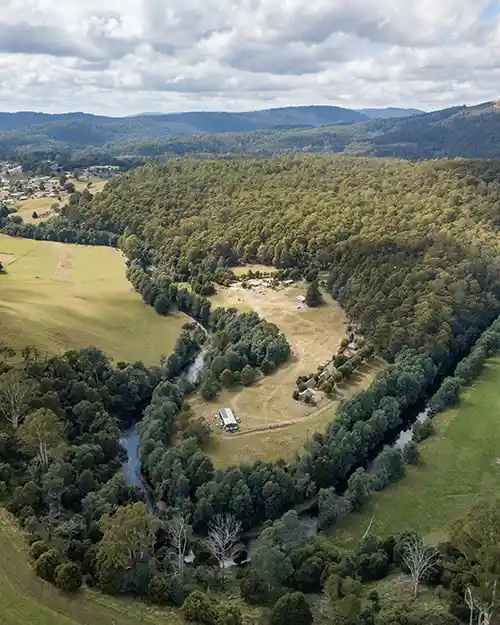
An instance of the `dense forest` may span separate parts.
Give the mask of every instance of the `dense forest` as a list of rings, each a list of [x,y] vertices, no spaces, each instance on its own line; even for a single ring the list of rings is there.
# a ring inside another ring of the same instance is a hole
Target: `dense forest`
[[[99,196],[69,208],[65,216],[75,227],[120,236],[120,245],[131,260],[154,267],[153,274],[166,275],[172,282],[196,282],[198,290],[214,279],[222,281],[232,267],[249,261],[277,266],[285,276],[290,273],[307,275],[319,269],[328,272],[327,287],[385,357],[392,359],[406,347],[425,350],[444,369],[458,359],[499,312],[500,293],[496,230],[498,222],[497,198],[500,181],[500,170],[495,163],[464,161],[439,161],[414,164],[400,161],[322,156],[293,156],[260,161],[179,161],[137,169],[109,184]]]

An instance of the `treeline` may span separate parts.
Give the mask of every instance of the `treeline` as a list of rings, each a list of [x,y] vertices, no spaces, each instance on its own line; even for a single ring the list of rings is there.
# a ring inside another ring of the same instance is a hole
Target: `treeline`
[[[486,360],[497,353],[500,348],[500,318],[497,318],[486,331],[483,332],[473,347],[468,356],[461,360],[454,371],[454,375],[446,378],[436,393],[434,394],[429,403],[431,410],[435,413],[440,412],[451,406],[456,405],[459,401],[459,393],[462,388],[471,385],[474,380],[479,376],[484,366]]]
[[[242,263],[259,263],[308,274],[319,269],[330,271],[329,289],[383,355],[392,360],[405,346],[426,351],[445,370],[464,355],[479,335],[499,313],[499,270],[496,261],[496,199],[500,190],[500,169],[494,163],[439,162],[412,164],[404,162],[319,156],[297,156],[260,161],[172,162],[165,166],[152,165],[133,171],[110,183],[99,197],[78,207],[77,220],[88,228],[121,236],[121,246],[130,258],[149,262],[175,282],[194,280],[201,288],[217,278],[227,278],[227,269]]]
[[[99,245],[117,247],[118,237],[106,231],[75,227],[74,223],[69,221],[63,217],[58,217],[37,224],[33,223],[24,223],[14,216],[0,222],[1,232],[10,236],[19,237],[43,241],[55,241],[65,243],[72,243],[86,245]]]

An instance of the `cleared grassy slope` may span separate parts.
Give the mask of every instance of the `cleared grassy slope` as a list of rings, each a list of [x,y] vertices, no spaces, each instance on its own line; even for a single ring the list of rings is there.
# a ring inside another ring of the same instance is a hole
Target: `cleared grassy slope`
[[[31,344],[49,352],[56,352],[78,347],[97,346],[116,359],[131,361],[140,359],[149,364],[158,362],[161,356],[169,354],[187,318],[178,312],[162,318],[150,307],[145,305],[126,279],[124,259],[118,251],[104,247],[90,247],[12,238],[0,235],[0,259],[7,271],[7,275],[0,275],[0,317],[1,339],[9,345],[20,347]]]
[[[348,545],[360,537],[367,528],[373,513],[375,514],[372,530],[381,535],[412,528],[424,534],[432,541],[436,542],[443,538],[450,523],[462,515],[473,505],[482,500],[498,497],[500,492],[500,465],[495,461],[500,455],[500,357],[489,360],[482,375],[473,387],[462,393],[460,405],[437,416],[435,420],[437,433],[421,445],[421,459],[418,467],[407,467],[407,475],[388,489],[375,495],[367,506],[359,513],[351,515],[331,533],[336,541]]]

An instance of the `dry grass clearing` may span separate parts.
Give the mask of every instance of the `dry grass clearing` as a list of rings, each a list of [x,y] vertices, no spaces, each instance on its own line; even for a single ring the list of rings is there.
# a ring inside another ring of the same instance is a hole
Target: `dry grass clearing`
[[[266,288],[251,291],[235,287],[220,290],[213,300],[214,305],[237,307],[242,310],[255,310],[258,314],[277,325],[286,335],[294,351],[291,361],[250,388],[222,392],[214,402],[207,402],[199,398],[193,401],[193,407],[197,413],[212,423],[218,407],[224,406],[231,407],[241,418],[240,432],[235,434],[224,434],[216,427],[216,438],[212,455],[216,464],[222,466],[260,458],[266,460],[291,459],[315,431],[322,430],[333,417],[340,400],[349,396],[368,385],[383,364],[375,360],[363,366],[350,382],[341,386],[336,400],[324,398],[314,407],[294,401],[292,397],[297,377],[315,371],[319,364],[331,358],[346,334],[347,319],[341,307],[329,297],[325,295],[325,305],[314,309],[298,304],[296,298],[305,293],[305,286],[301,284],[278,291]]]
[[[131,361],[140,359],[149,364],[157,363],[162,356],[170,353],[187,318],[178,312],[162,318],[150,307],[144,304],[126,279],[124,258],[117,250],[105,247],[91,247],[13,238],[1,235],[0,240],[0,258],[8,273],[0,276],[0,323],[2,340],[16,348],[31,344],[52,353],[80,347],[97,346],[116,359]]]
[[[95,194],[103,190],[104,186],[106,185],[107,181],[99,178],[92,178],[89,180],[86,179],[84,180],[72,178],[69,178],[68,181],[74,184],[76,191],[82,192],[87,187],[91,193]]]
[[[246,275],[250,270],[254,273],[258,271],[262,273],[275,273],[279,270],[271,266],[269,266],[258,264],[251,264],[234,268],[233,267],[233,271],[236,276]]]
[[[45,197],[41,198],[31,198],[21,202],[17,202],[16,207],[16,215],[21,216],[25,223],[38,223],[48,219],[54,215],[53,205],[61,206],[63,204],[57,198]],[[32,215],[34,211],[38,214],[38,218],[33,219]]]

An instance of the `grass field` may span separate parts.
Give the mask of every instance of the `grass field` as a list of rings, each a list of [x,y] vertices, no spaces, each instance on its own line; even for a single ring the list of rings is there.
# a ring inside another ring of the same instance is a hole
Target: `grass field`
[[[459,407],[440,414],[435,419],[437,433],[421,445],[421,460],[419,466],[407,468],[407,475],[388,489],[376,495],[361,513],[351,515],[331,533],[336,541],[347,546],[360,537],[366,529],[374,513],[372,530],[381,536],[408,528],[412,528],[424,534],[430,542],[436,542],[445,537],[447,528],[452,521],[458,518],[477,502],[498,497],[500,490],[500,465],[495,462],[500,453],[500,357],[489,360],[481,377],[474,386],[463,393]]]
[[[248,265],[242,266],[234,268],[233,271],[236,276],[240,276],[248,273],[249,270],[253,271],[254,273],[258,271],[264,273],[276,273],[278,270],[274,267],[265,265],[257,264],[250,264]]]
[[[179,625],[182,619],[172,610],[159,610],[135,601],[123,599],[115,599],[101,594],[95,591],[85,591],[72,598],[61,593],[48,583],[41,580],[34,575],[28,560],[26,543],[14,520],[0,507],[0,625]]]
[[[7,271],[7,275],[0,275],[0,338],[9,345],[20,347],[31,344],[50,352],[59,352],[70,348],[97,346],[116,359],[131,361],[140,359],[149,364],[159,362],[160,357],[170,353],[187,318],[178,312],[162,318],[150,307],[144,304],[126,279],[124,259],[118,251],[105,247],[90,247],[37,241],[0,236],[0,259]]]
[[[16,215],[21,216],[25,223],[38,223],[52,217],[54,213],[52,206],[56,204],[59,206],[63,203],[56,198],[45,197],[41,198],[31,198],[22,202],[18,202],[16,206]],[[35,219],[31,216],[35,210],[39,216],[39,217]]]
[[[222,391],[214,402],[205,402],[200,397],[192,402],[195,412],[211,422],[219,406],[230,406],[241,418],[240,432],[236,434],[223,434],[217,427],[212,453],[215,463],[219,466],[260,458],[266,460],[291,459],[314,432],[325,428],[327,423],[333,418],[340,399],[347,397],[369,384],[383,364],[376,361],[366,364],[352,380],[340,387],[340,393],[335,401],[324,399],[313,407],[294,401],[292,395],[298,375],[314,372],[321,362],[330,359],[346,334],[347,320],[343,311],[331,298],[325,295],[325,305],[315,309],[297,305],[296,297],[305,292],[305,285],[295,285],[278,292],[270,289],[250,290],[232,288],[220,290],[212,299],[214,306],[233,306],[243,310],[254,310],[268,321],[273,322],[285,333],[292,347],[293,353],[291,361],[278,369],[273,375],[265,377],[254,386],[236,391]]]

